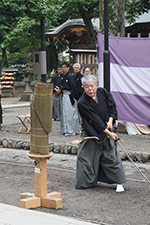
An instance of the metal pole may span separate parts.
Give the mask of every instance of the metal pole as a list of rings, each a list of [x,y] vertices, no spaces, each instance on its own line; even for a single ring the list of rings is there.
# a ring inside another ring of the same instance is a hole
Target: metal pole
[[[45,43],[44,30],[44,19],[41,19],[41,51],[45,51]]]
[[[44,27],[44,20],[42,17],[41,22],[41,51],[45,51],[45,39],[44,32],[45,34]],[[41,82],[46,82],[46,74],[41,74]]]
[[[108,0],[104,0],[104,47],[105,47],[103,55],[104,61],[104,87],[109,93],[110,91],[110,57],[109,46],[108,29]]]

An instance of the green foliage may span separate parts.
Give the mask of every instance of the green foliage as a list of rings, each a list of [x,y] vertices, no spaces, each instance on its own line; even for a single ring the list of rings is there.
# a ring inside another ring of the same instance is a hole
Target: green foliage
[[[77,14],[81,12],[81,10],[84,10],[84,13],[87,13],[90,20],[91,19],[97,17],[98,17],[99,11],[99,0],[91,0],[93,1],[85,0],[68,0],[63,3],[62,8],[63,10],[67,10],[67,11],[70,15],[75,14]]]
[[[47,23],[50,24],[48,18],[50,18],[54,12],[53,2],[51,5],[50,1],[46,0],[37,0],[39,1],[31,0],[2,0],[4,1],[0,1],[0,25],[1,23],[0,30],[0,44],[2,48],[6,47],[10,45],[15,44],[22,46],[23,45],[21,44],[26,45],[27,41],[30,45],[33,44],[35,48],[37,43],[36,39],[40,39],[40,22],[41,18],[47,18]],[[33,36],[36,37],[33,41]]]
[[[17,52],[15,53],[7,53],[7,58],[9,67],[15,65],[13,66],[17,65],[19,68],[19,69],[23,66],[27,64],[31,64],[33,62],[32,55],[28,54],[20,53],[21,52]]]
[[[90,25],[90,19],[99,17],[99,3],[105,0],[66,0],[68,1],[60,0],[8,0],[0,0],[0,44],[1,48],[7,47],[10,53],[13,53],[16,48],[25,53],[26,56],[31,52],[35,51],[39,51],[41,46],[41,37],[40,22],[43,17],[45,20],[45,31],[51,28],[56,27],[62,24],[73,15],[80,13],[86,24],[90,38],[93,39],[92,28]],[[126,18],[130,23],[134,21],[137,16],[141,14],[150,10],[150,0],[125,0],[125,4]],[[66,48],[66,44],[56,41],[55,44],[56,50],[58,54]],[[114,15],[113,8],[109,9],[109,15],[113,21]],[[17,65],[17,61],[22,60],[22,56],[17,53],[16,60]],[[8,56],[8,63],[12,62],[13,63],[16,59],[12,59],[12,56]],[[24,63],[26,62],[26,57],[25,56]],[[116,4],[115,0],[112,4]],[[111,0],[107,2],[112,2]]]
[[[45,27],[46,29],[50,28],[51,24],[50,20],[55,11],[55,5],[53,0],[51,2],[48,0],[37,0],[39,1],[31,0],[2,0],[0,3],[0,45],[2,49],[7,48],[11,54],[16,48],[21,50],[23,52],[27,53],[40,50],[41,46],[41,31],[40,22],[42,18],[45,18],[46,23]]]
[[[135,0],[129,1],[131,0],[126,0],[125,3],[126,19],[129,23],[131,23],[135,22],[135,20],[138,16],[143,14],[144,13],[149,11],[150,9],[150,1],[148,0]]]

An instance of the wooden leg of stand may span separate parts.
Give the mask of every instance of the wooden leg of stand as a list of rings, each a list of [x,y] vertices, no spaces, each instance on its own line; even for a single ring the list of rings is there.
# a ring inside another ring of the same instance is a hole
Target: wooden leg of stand
[[[23,208],[27,208],[25,209],[30,208],[34,208],[42,206],[41,205],[41,198],[39,197],[32,197],[30,198],[21,199],[20,202],[20,207]]]
[[[34,177],[35,191],[35,196],[38,197],[43,197],[47,196],[47,163],[46,159],[38,159],[40,160],[35,161],[39,164],[35,165]]]
[[[45,207],[59,209],[57,208],[62,208],[62,199],[60,198],[50,197],[46,196],[48,197],[42,197],[41,202],[41,206]]]
[[[20,198],[21,199],[33,197],[35,196],[34,193],[24,192],[26,193],[21,193]]]
[[[61,193],[57,192],[50,192],[52,193],[48,193],[46,197],[42,197],[41,204],[41,206],[45,207],[59,209],[57,208],[62,208],[62,204]]]
[[[62,198],[61,197],[61,193],[59,192],[50,192],[52,193],[48,193],[47,196],[48,197]]]

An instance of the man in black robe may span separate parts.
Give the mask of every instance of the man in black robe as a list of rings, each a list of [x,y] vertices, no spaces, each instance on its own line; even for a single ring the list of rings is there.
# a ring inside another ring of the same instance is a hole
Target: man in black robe
[[[78,103],[78,107],[82,120],[82,125],[84,130],[83,135],[83,139],[79,146],[77,158],[77,165],[75,187],[78,189],[83,188],[87,188],[96,186],[98,181],[103,182],[110,184],[116,183],[117,187],[116,192],[121,192],[125,190],[122,185],[126,180],[121,160],[117,151],[117,144],[115,141],[117,137],[116,133],[111,132],[114,123],[117,118],[117,112],[115,103],[110,93],[109,93],[103,88],[97,88],[97,80],[95,76],[91,75],[87,75],[82,78],[82,82],[84,90],[85,91],[81,97]]]
[[[80,73],[80,67],[81,67],[79,63],[75,63],[73,66],[73,70],[74,72],[73,74],[75,87],[76,89],[75,88],[73,95],[74,93],[74,98],[78,101],[83,93],[84,89],[83,90],[81,79],[83,76],[84,75]]]
[[[79,63],[75,63],[73,66],[73,70],[74,72],[73,76],[74,78],[75,90],[73,91],[73,95],[76,100],[78,101],[82,95],[84,90],[82,86],[82,84],[81,80],[83,76],[84,75],[80,73],[80,69],[81,67]],[[79,119],[79,123],[80,125],[82,121],[81,118],[80,114],[78,113]]]
[[[53,120],[60,120],[61,118],[61,103],[62,93],[61,86],[63,78],[62,69],[61,65],[60,67],[59,65],[57,68],[57,74],[53,75],[52,80],[51,78],[51,82],[53,85]]]
[[[64,74],[62,84],[61,86],[63,91],[62,102],[62,106],[61,125],[61,134],[63,134],[66,136],[75,135],[77,132],[79,127],[78,114],[77,106],[77,102],[74,98],[74,94],[76,89],[75,87],[74,78],[72,74],[70,72],[70,63],[65,61],[60,65],[62,65],[63,73]]]

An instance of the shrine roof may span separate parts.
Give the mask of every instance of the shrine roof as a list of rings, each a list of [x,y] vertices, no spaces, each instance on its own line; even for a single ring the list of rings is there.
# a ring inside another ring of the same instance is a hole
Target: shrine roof
[[[44,34],[47,36],[53,37],[56,36],[61,36],[62,33],[68,29],[75,27],[85,27],[85,24],[82,18],[75,18],[73,19],[69,19],[65,22],[59,26],[48,30],[49,31]],[[98,30],[96,24],[93,24],[94,30],[96,31]]]

